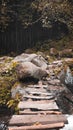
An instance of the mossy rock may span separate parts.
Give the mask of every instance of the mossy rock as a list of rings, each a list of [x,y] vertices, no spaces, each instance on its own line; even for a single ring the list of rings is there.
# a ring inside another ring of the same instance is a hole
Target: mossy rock
[[[1,76],[0,74],[0,105],[4,105],[7,104],[8,100],[12,99],[11,98],[11,89],[13,85],[16,81],[17,80],[16,75],[17,74],[13,74],[9,76],[7,75],[5,75]]]
[[[16,73],[14,67],[15,69],[16,63],[12,62],[12,59],[14,58],[5,57],[1,57],[0,60],[1,64],[0,65],[0,106],[5,105],[7,105],[7,103],[11,98],[11,89],[14,84],[17,80],[17,78]]]

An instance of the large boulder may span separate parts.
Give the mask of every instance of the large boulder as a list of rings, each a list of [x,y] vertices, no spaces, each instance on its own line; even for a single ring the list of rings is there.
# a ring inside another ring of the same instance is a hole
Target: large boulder
[[[31,62],[37,66],[42,68],[45,69],[47,68],[47,63],[45,59],[40,55],[34,54],[28,54],[24,53],[14,58],[14,61],[17,62]]]
[[[28,59],[29,54],[23,53],[17,56],[12,60],[15,62],[24,62],[27,57]]]
[[[62,83],[67,86],[67,87],[73,94],[73,77],[70,67],[66,65],[62,71],[61,71],[60,75],[60,79],[61,83]]]
[[[27,78],[31,78],[38,79],[39,80],[45,76],[47,76],[47,74],[46,70],[44,70],[39,67],[38,67],[32,63],[30,62],[22,62],[24,63],[19,63],[16,68],[16,72],[19,79],[23,80]]]
[[[50,48],[50,51],[49,52],[51,56],[58,56],[58,50],[54,48]]]
[[[71,49],[65,49],[61,51],[59,51],[59,57],[72,57],[73,55],[73,50]]]
[[[45,59],[40,55],[38,55],[34,58],[33,58],[31,62],[37,66],[43,68],[41,69],[46,69],[47,67],[47,63]]]
[[[72,92],[73,90],[73,76],[69,67],[67,67],[65,79],[65,83],[68,87],[72,87]]]

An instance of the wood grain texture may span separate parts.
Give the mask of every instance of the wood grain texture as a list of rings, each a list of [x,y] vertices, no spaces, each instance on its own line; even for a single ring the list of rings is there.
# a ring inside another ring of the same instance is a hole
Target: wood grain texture
[[[38,100],[47,100],[54,99],[54,96],[45,96],[47,97],[43,96],[36,96],[28,95],[24,95],[23,98],[31,99]]]
[[[36,115],[40,114],[44,115],[53,114],[58,114],[56,115],[63,114],[61,112],[57,111],[51,111],[53,110],[45,111],[32,111],[28,109],[29,110],[25,109],[27,110],[20,110],[19,113],[21,115]]]
[[[27,125],[25,126],[29,125],[29,126],[34,124],[34,123],[38,122],[42,124],[46,124],[57,123],[63,122],[66,123],[67,121],[66,117],[63,115],[35,115],[37,116],[33,115],[13,115],[9,122],[9,126],[23,126]]]
[[[32,107],[32,109],[45,110],[58,110],[59,109],[56,103],[57,102],[47,102],[49,101],[45,102],[47,101],[43,102],[45,101],[41,102],[40,100],[40,102],[38,101],[34,102],[36,101],[30,101],[24,102],[26,101],[22,102],[19,102],[18,107],[20,110],[23,109],[31,109]]]
[[[42,130],[56,128],[60,128],[64,126],[64,123],[62,122],[58,123],[56,123],[44,125],[39,124],[41,125],[26,126],[19,127],[15,127],[11,128],[13,127],[9,128],[9,130]]]

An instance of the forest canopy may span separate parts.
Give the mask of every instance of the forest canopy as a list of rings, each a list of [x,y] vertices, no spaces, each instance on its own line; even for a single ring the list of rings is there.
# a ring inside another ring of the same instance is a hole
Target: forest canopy
[[[66,24],[67,25],[70,32],[72,32],[73,28],[73,0],[1,0],[0,5],[0,29],[1,31],[6,29],[9,24],[10,23],[14,21],[20,21],[24,28],[28,28],[26,27],[31,26],[36,23],[40,22],[42,26],[42,27],[46,27],[48,28],[52,27],[53,24],[57,22]]]

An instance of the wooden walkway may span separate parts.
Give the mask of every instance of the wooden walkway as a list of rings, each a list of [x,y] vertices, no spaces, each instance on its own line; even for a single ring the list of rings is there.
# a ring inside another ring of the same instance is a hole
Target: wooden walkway
[[[23,101],[19,102],[18,106],[19,110],[19,115],[13,115],[9,122],[9,130],[42,130],[53,129],[58,128],[56,129],[63,127],[66,122],[67,124],[67,120],[65,116],[65,115],[62,114],[59,109],[55,101],[55,98],[53,94],[54,93],[50,93],[46,90],[46,86],[44,85],[41,86],[37,85],[39,86],[33,85],[35,86],[30,86],[27,88],[25,88],[25,91],[23,97]]]

